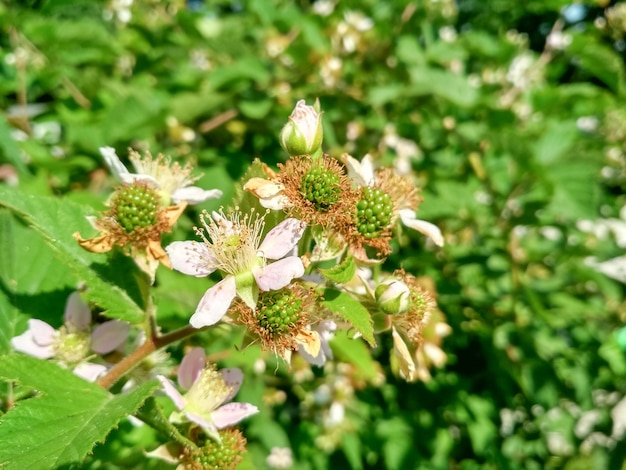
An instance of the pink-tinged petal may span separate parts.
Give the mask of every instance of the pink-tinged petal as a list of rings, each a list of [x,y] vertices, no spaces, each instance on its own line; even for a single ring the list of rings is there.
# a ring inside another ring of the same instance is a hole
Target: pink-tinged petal
[[[414,211],[407,209],[403,209],[399,211],[400,218],[403,224],[408,227],[418,231],[428,237],[432,239],[435,244],[440,247],[444,245],[444,241],[443,236],[439,228],[433,224],[419,219],[416,220]]]
[[[234,276],[228,276],[221,281],[213,286],[208,290],[200,301],[195,313],[191,316],[190,323],[194,328],[200,328],[214,324],[220,321],[227,311],[236,295],[236,284]]]
[[[116,154],[115,148],[110,147],[100,147],[99,150],[107,165],[110,169],[114,176],[121,180],[122,179],[122,175],[129,174],[128,169],[124,166],[119,158]]]
[[[183,410],[186,404],[186,400],[179,392],[171,381],[165,377],[161,375],[157,375],[157,379],[160,381],[167,396],[172,400],[175,405],[179,410]]]
[[[196,380],[206,365],[206,355],[203,348],[198,347],[190,350],[184,357],[181,362],[178,372],[178,385],[185,390],[188,390]]]
[[[295,278],[301,277],[304,273],[305,269],[300,258],[292,256],[280,260],[263,267],[258,267],[253,269],[253,274],[260,290],[265,291],[281,289],[286,286]]]
[[[229,394],[224,398],[223,402],[228,402],[236,395],[240,388],[243,381],[243,372],[238,368],[227,368],[220,371],[223,379],[226,384],[231,390]]]
[[[106,354],[112,352],[120,346],[127,340],[130,330],[130,326],[128,323],[117,320],[111,320],[97,326],[91,334],[91,349],[98,354]]]
[[[203,429],[206,434],[214,439],[219,442],[220,438],[217,428],[214,423],[195,413],[191,412],[185,412],[185,414],[189,420],[199,425]]]
[[[49,346],[53,344],[56,337],[56,330],[51,326],[45,322],[35,319],[29,319],[28,322],[28,331],[32,337],[35,343],[40,346]]]
[[[204,277],[214,272],[218,266],[217,260],[206,244],[194,241],[178,241],[170,244],[165,249],[169,257],[172,267],[176,270],[185,274],[197,277]]]
[[[11,344],[15,350],[40,359],[48,359],[54,356],[54,347],[52,341],[48,344],[43,345],[36,342],[33,336],[33,332],[29,329],[21,335],[11,338]],[[38,320],[29,320],[29,325],[31,321],[40,321]],[[54,334],[54,329],[51,330]]]
[[[245,418],[255,414],[259,411],[256,406],[246,403],[240,403],[237,402],[224,405],[211,413],[211,417],[216,427],[220,429],[236,424]]]
[[[365,155],[360,162],[354,158],[344,153],[343,159],[347,169],[349,177],[359,186],[373,186],[375,182],[375,177],[374,173],[373,160],[370,154]]]
[[[180,188],[172,193],[172,201],[176,204],[185,201],[191,204],[197,204],[205,201],[209,199],[215,199],[222,196],[222,191],[216,189],[210,190],[205,190],[199,187],[193,186]]]
[[[74,292],[68,297],[65,308],[64,319],[66,325],[72,325],[77,331],[88,331],[90,327],[92,318],[90,308],[81,298],[78,292]]]
[[[105,365],[89,363],[90,362],[81,362],[74,368],[73,373],[78,376],[90,382],[94,382],[98,377],[107,371],[107,367]]]
[[[269,231],[258,250],[264,257],[274,260],[281,259],[291,251],[298,243],[306,227],[306,223],[294,218],[288,218]]]

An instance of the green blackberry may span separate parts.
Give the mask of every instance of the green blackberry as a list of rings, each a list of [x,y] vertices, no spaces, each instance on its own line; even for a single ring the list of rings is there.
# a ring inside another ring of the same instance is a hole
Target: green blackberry
[[[117,221],[128,234],[139,228],[143,228],[152,226],[156,224],[158,219],[157,214],[159,206],[159,199],[156,191],[144,184],[130,184],[117,189],[111,205],[114,211]]]
[[[264,292],[261,295],[257,315],[258,321],[260,326],[269,333],[274,336],[284,335],[290,332],[294,327],[300,317],[303,303],[301,298],[286,288],[281,290]]]
[[[328,168],[316,165],[311,167],[307,173],[302,177],[300,190],[304,198],[314,204],[315,208],[319,211],[327,211],[331,206],[339,201],[341,192],[340,181],[340,175]]]
[[[356,204],[357,212],[357,228],[359,233],[367,239],[376,238],[380,235],[381,231],[390,225],[393,214],[393,203],[388,194],[377,188],[369,187],[365,187],[362,191],[362,199]]]

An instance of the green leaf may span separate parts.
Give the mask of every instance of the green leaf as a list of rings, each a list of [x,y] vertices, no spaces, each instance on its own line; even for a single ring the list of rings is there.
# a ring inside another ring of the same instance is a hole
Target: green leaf
[[[28,316],[44,320],[54,326],[61,322],[67,297],[75,288],[76,280],[68,268],[54,257],[52,250],[35,231],[26,226],[7,209],[0,208],[0,283],[0,347],[0,354],[7,353],[11,350],[10,339],[21,332]],[[54,271],[54,276],[49,275]]]
[[[332,350],[335,356],[339,361],[353,364],[366,380],[373,381],[379,376],[379,369],[376,362],[372,358],[370,349],[366,346],[364,342],[350,338],[344,331],[337,333],[331,341]]]
[[[621,57],[617,54],[609,47],[592,40],[587,36],[577,35],[573,35],[573,42],[567,49],[567,53],[572,56],[579,68],[585,69],[590,73],[602,81],[615,92],[620,95],[624,94],[626,73]]]
[[[4,291],[3,289],[0,289],[0,354],[6,354],[12,349],[10,343],[11,338],[17,335],[16,328],[18,321],[18,311],[11,303],[8,295]]]
[[[534,153],[538,162],[545,164],[552,164],[567,156],[568,153],[575,143],[580,133],[576,127],[575,122],[567,121],[562,122],[550,122],[539,140],[534,145]]]
[[[38,396],[20,402],[0,418],[0,465],[3,469],[30,470],[57,468],[62,465],[80,462],[92,448],[95,443],[104,441],[107,435],[122,419],[136,411],[159,384],[155,382],[149,382],[130,392],[120,395],[113,395],[95,384],[86,381],[53,363],[22,355],[8,355],[0,357],[0,378],[11,381],[16,381],[39,392]]]
[[[358,470],[363,468],[362,464],[361,451],[361,442],[358,437],[355,433],[344,433],[341,440],[341,447],[346,457],[349,462],[352,469]]]
[[[27,171],[26,166],[22,160],[19,146],[13,138],[11,134],[11,129],[5,117],[0,115],[0,155],[4,155],[7,161],[16,167],[19,171],[23,173]]]
[[[85,218],[91,211],[75,203],[57,198],[28,195],[4,186],[0,186],[0,205],[9,209],[40,234],[58,255],[62,263],[70,267],[81,281],[85,282],[89,289],[85,292],[85,298],[103,308],[107,316],[134,323],[140,322],[145,314],[134,298],[141,298],[140,287],[143,281],[136,276],[142,276],[127,257],[120,258],[121,263],[129,263],[121,269],[115,269],[103,263],[105,259],[103,255],[88,253],[81,248],[71,236],[76,230],[85,236],[94,232]],[[126,283],[124,288],[111,282],[112,276],[123,276]],[[2,242],[16,245],[16,240]]]
[[[322,303],[327,308],[334,313],[340,316],[351,324],[363,337],[372,347],[376,347],[376,342],[374,338],[372,320],[369,312],[363,305],[348,294],[331,288],[324,289],[324,299]]]
[[[354,275],[356,270],[356,266],[353,257],[347,257],[343,262],[331,268],[325,269],[319,269],[320,273],[327,279],[334,282],[339,283],[345,283],[351,280]]]
[[[436,95],[448,100],[453,104],[463,107],[471,107],[477,102],[479,95],[477,89],[472,87],[464,76],[457,75],[447,71],[433,68],[419,67],[415,67],[408,70],[411,77],[411,85],[407,88],[407,93],[412,96],[419,96]]]

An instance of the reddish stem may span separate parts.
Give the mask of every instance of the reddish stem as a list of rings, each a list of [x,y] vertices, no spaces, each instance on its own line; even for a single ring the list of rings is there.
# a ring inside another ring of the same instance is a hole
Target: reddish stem
[[[162,336],[148,337],[142,345],[111,368],[105,375],[98,379],[97,384],[106,389],[108,389],[116,383],[119,379],[142,361],[146,357],[155,351],[170,344],[192,335],[203,330],[194,328],[190,326],[186,326],[182,328]]]

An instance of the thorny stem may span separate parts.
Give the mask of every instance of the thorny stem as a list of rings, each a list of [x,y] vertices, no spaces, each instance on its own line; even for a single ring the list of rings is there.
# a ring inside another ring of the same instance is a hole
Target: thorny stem
[[[203,330],[194,328],[190,325],[161,336],[147,336],[146,342],[119,362],[97,381],[97,384],[106,389],[108,389],[112,386],[123,376],[139,364],[142,360],[155,351],[163,347],[192,335]]]

